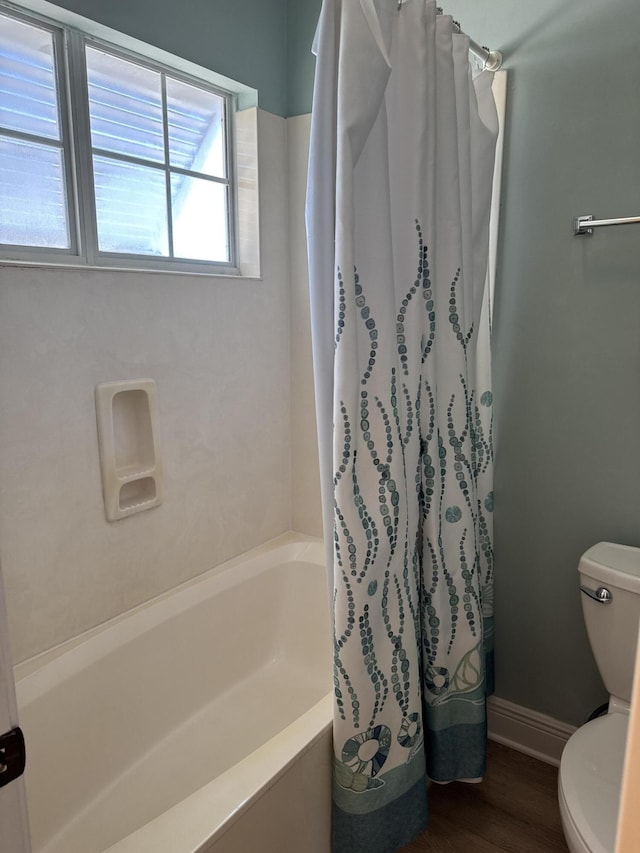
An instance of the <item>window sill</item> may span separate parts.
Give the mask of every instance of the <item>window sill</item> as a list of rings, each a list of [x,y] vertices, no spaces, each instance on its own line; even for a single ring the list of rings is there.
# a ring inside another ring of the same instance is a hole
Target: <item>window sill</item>
[[[15,259],[0,259],[0,268],[58,269],[63,270],[72,270],[76,272],[101,272],[185,277],[191,277],[215,279],[228,279],[236,281],[262,281],[264,276],[260,273],[245,273],[234,267],[224,272],[220,271],[158,268],[127,266],[118,266],[106,264],[94,265],[68,260],[62,261]]]

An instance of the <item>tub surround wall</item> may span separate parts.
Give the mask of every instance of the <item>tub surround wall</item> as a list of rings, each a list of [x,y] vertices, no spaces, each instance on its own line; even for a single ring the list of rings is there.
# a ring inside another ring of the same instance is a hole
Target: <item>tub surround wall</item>
[[[283,118],[259,111],[263,281],[104,271],[0,267],[0,436],[0,544],[15,662],[19,662],[291,528],[289,453],[290,378],[286,147],[286,126]],[[104,517],[93,388],[101,381],[154,378],[158,387],[160,443],[164,469],[164,504],[149,511],[111,524]]]
[[[263,282],[99,271],[0,267],[0,401],[0,557],[4,564],[15,660],[19,662],[290,528],[321,536],[303,217],[308,141],[308,117],[290,129],[292,158],[287,175],[285,122],[262,111],[260,123]],[[286,115],[286,1],[241,0],[234,4],[189,2],[189,13],[164,0],[153,6],[91,0],[62,0],[58,6],[258,88],[261,106]],[[165,491],[165,504],[137,517],[108,525],[102,504],[93,393],[98,382],[153,377],[158,384]],[[287,204],[294,208],[296,243],[288,265]],[[244,193],[247,175],[240,174],[240,192]],[[292,282],[291,318],[289,314],[289,274]]]
[[[305,224],[304,215],[310,128],[310,115],[287,119],[289,202],[290,275],[291,307],[291,403],[292,523],[293,529],[314,536],[322,536],[322,513],[319,476],[311,337]]]

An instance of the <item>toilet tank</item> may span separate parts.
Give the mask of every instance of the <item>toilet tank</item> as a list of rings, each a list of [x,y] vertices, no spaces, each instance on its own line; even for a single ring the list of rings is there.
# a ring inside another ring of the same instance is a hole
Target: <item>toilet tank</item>
[[[578,569],[580,576],[581,597],[587,633],[598,668],[610,696],[630,704],[640,617],[640,549],[601,541],[589,549],[581,558]],[[587,592],[595,593],[602,588],[609,591],[612,599],[605,603],[590,596]]]

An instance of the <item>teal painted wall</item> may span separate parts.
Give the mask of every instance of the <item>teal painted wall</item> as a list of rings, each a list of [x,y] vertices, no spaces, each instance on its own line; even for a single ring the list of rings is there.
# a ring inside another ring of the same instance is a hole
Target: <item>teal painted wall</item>
[[[189,60],[259,90],[259,106],[278,115],[287,115],[287,59],[286,0],[186,0],[179,2],[170,0],[56,0],[56,4],[83,16]]]
[[[57,5],[205,67],[259,90],[259,107],[282,116],[310,113],[315,59],[310,51],[322,0],[186,0],[182,4],[169,0],[111,0],[55,0]]]
[[[602,217],[640,214],[640,49],[640,4],[635,0],[583,0],[579,3],[551,0],[515,4],[510,0],[447,0],[446,8],[477,41],[505,50],[509,72],[508,107],[494,346],[497,433],[496,500],[497,692],[501,697],[579,725],[605,697],[583,627],[576,568],[581,552],[603,538],[640,546],[640,227],[600,230],[591,238],[572,237],[572,217],[590,213]],[[310,110],[312,69],[307,52],[321,1],[317,0],[289,4],[289,38],[297,42],[289,53],[289,110],[293,114]]]
[[[502,697],[577,724],[605,697],[583,626],[576,571],[579,555],[591,544],[604,539],[640,546],[640,226],[598,230],[593,237],[577,238],[571,234],[573,216],[590,213],[602,218],[640,214],[640,96],[639,5],[636,0],[583,0],[579,4],[555,0],[515,5],[508,0],[448,0],[447,8],[478,41],[504,49],[509,70],[507,135],[494,341],[495,386],[497,403],[496,526],[497,690]]]
[[[313,39],[322,3],[321,0],[288,0],[287,9],[288,77],[288,116],[304,115],[311,111],[311,107],[315,59],[311,51]]]

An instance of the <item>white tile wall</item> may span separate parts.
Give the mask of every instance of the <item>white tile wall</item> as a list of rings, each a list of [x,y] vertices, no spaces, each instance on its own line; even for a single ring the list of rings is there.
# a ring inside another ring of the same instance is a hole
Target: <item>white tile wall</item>
[[[260,276],[260,218],[258,214],[259,190],[258,164],[256,155],[257,149],[257,108],[251,108],[235,113],[235,149],[236,155],[238,242],[240,268],[243,276]]]
[[[15,660],[19,662],[290,528],[290,328],[288,282],[286,120],[261,112],[259,118],[262,225],[262,280],[231,280],[155,274],[0,267],[0,547]],[[102,501],[93,390],[97,382],[145,377],[157,380],[165,480],[164,504],[154,509],[115,523],[106,522]]]
[[[294,529],[311,535],[322,536],[322,516],[318,464],[309,307],[306,240],[304,215],[310,128],[310,114],[287,119],[289,186],[289,216],[291,307],[292,328],[291,332],[292,428],[291,458],[292,462],[292,524]]]

